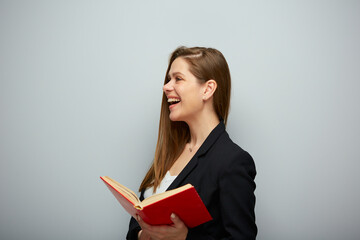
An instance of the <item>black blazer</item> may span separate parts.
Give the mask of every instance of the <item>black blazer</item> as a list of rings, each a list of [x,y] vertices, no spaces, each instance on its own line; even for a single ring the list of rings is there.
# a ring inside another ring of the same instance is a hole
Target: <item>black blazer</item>
[[[245,151],[237,145],[233,143],[225,129],[224,123],[221,121],[216,128],[212,131],[194,156],[178,176],[169,187],[168,190],[176,188],[189,183],[195,187],[214,220],[203,224],[197,227],[189,229],[187,239],[201,240],[202,239],[214,239],[218,240],[222,239],[251,240],[255,239],[257,234],[257,227],[255,223],[255,212],[254,214],[255,200],[254,191],[256,186],[254,180],[256,173],[255,165],[251,156]],[[140,227],[134,218],[131,218],[127,239],[132,240],[136,240]],[[144,191],[142,191],[140,198],[142,201]]]

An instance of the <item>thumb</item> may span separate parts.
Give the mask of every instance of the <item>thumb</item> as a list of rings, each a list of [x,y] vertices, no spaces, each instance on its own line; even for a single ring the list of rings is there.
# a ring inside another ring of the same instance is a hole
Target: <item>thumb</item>
[[[183,221],[175,214],[173,212],[170,217],[172,221],[174,224],[175,225],[184,225]]]

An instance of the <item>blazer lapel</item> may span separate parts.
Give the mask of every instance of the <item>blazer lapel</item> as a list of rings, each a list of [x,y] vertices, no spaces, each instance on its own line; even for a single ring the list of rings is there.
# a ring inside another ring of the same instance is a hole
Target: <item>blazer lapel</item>
[[[181,172],[174,180],[170,186],[169,186],[167,190],[175,189],[175,188],[179,187],[182,182],[191,172],[196,166],[198,163],[198,159],[195,154],[194,156]]]
[[[198,150],[193,157],[185,167],[168,188],[167,190],[175,189],[176,188],[181,186],[183,181],[192,171],[197,165],[198,163],[198,158],[206,153],[216,141],[221,134],[225,131],[225,126],[222,120],[212,131]]]

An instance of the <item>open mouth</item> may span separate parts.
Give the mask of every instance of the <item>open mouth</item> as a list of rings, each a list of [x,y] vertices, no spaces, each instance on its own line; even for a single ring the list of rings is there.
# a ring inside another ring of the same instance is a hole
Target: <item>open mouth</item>
[[[176,98],[169,98],[168,101],[169,105],[173,105],[179,103],[180,101],[180,99]]]

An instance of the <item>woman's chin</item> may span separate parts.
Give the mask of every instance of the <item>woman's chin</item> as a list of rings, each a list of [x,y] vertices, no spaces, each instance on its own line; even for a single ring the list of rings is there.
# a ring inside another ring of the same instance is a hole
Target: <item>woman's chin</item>
[[[170,113],[169,117],[171,121],[182,121],[182,119],[179,119],[181,118],[177,115],[173,113]]]
[[[176,117],[172,117],[170,113],[169,119],[170,118],[171,121],[179,121]]]

